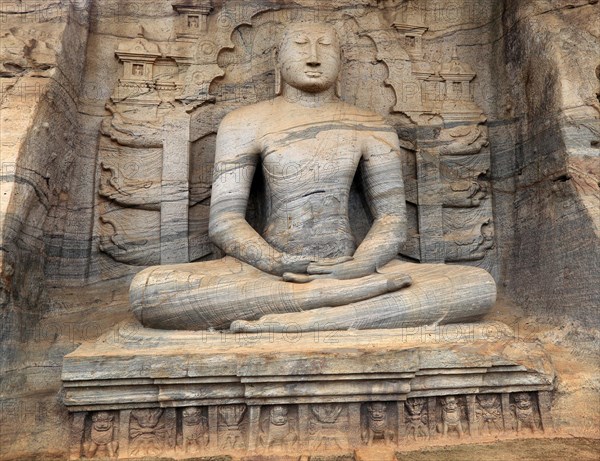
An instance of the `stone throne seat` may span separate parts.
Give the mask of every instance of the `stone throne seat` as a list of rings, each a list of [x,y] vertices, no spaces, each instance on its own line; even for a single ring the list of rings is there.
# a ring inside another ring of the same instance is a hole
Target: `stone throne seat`
[[[219,454],[280,453],[346,453],[356,449],[382,446],[390,450],[424,442],[467,443],[491,437],[531,436],[552,429],[551,394],[554,384],[554,371],[541,345],[520,340],[501,322],[478,323],[388,330],[298,332],[291,327],[284,333],[183,332],[147,329],[135,324],[123,324],[92,343],[87,343],[65,357],[63,368],[64,402],[71,414],[71,460],[86,456],[95,415],[109,413],[112,423],[110,440],[118,443],[118,459],[149,455],[188,457]],[[371,412],[379,406],[387,436],[369,433],[372,422]],[[444,408],[457,401],[462,435],[445,415]],[[271,417],[278,412],[285,412],[285,431]],[[142,440],[140,424],[146,418],[148,423]]]

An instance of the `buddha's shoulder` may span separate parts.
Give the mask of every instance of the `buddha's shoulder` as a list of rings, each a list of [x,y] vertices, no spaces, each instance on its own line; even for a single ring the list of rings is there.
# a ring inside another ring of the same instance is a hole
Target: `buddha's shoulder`
[[[371,125],[378,126],[388,126],[388,124],[383,117],[379,114],[375,112],[368,109],[363,108],[341,101],[340,103],[341,111],[347,118],[356,119],[356,121],[363,122]]]
[[[265,120],[272,116],[275,110],[274,105],[274,100],[267,100],[235,109],[227,114],[223,119],[222,124],[237,124],[241,123],[247,126],[252,125],[256,125],[260,126]]]
[[[258,127],[270,124],[279,119],[291,110],[294,117],[301,118],[309,112],[298,111],[298,112],[288,106],[281,97],[272,99],[241,107],[234,110],[227,114],[222,123],[228,125],[242,125],[246,127]],[[370,110],[353,105],[340,100],[332,104],[329,111],[322,112],[318,115],[311,114],[313,122],[317,123],[322,122],[330,115],[332,120],[344,123],[350,123],[364,126],[379,130],[387,130],[391,129],[389,125],[382,116]]]

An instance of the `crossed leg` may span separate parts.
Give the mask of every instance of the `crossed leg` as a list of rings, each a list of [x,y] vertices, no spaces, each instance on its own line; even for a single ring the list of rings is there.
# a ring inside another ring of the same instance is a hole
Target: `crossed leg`
[[[466,266],[434,264],[416,264],[393,261],[380,270],[384,275],[399,274],[408,274],[413,282],[409,287],[338,307],[325,307],[297,313],[275,314],[267,315],[255,322],[240,320],[231,323],[232,331],[247,332],[268,331],[273,332],[302,331],[393,328],[412,327],[422,325],[457,323],[476,320],[486,314],[495,303],[496,295],[496,288],[494,280],[488,272],[482,269]]]
[[[401,273],[382,274],[378,273],[357,279],[349,280],[321,279],[305,283],[284,282],[281,278],[263,272],[232,257],[226,257],[220,260],[189,264],[157,266],[146,269],[137,274],[130,287],[130,300],[134,313],[144,326],[161,329],[198,330],[213,328],[228,328],[234,320],[256,320],[266,315],[300,312],[325,306],[339,306],[367,299],[397,290],[410,284],[410,277]]]
[[[194,330],[228,328],[238,331],[254,331],[265,328],[274,331],[286,331],[290,324],[300,330],[394,328],[436,323],[450,323],[473,320],[486,313],[495,301],[495,283],[489,274],[482,269],[459,266],[415,264],[392,261],[375,274],[363,278],[346,280],[320,279],[305,283],[284,282],[281,278],[263,272],[234,258],[227,257],[220,260],[198,263],[151,267],[139,273],[131,283],[130,298],[134,313],[144,326],[162,329]]]

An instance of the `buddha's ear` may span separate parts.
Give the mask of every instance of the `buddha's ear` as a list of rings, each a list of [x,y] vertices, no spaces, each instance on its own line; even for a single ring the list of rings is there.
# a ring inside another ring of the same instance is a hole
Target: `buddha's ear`
[[[278,48],[275,48],[273,54],[275,66],[275,96],[280,96],[282,92],[282,81],[281,70],[279,66],[278,59]]]
[[[281,79],[282,81],[281,72],[279,66],[276,66],[275,71],[275,96],[280,96],[282,93],[282,84]]]
[[[344,58],[344,54],[342,49],[340,46],[340,61],[341,65],[340,68],[340,72],[336,81],[335,86],[335,94],[338,98],[342,99],[342,88],[340,79],[341,73],[341,69],[343,68]]]

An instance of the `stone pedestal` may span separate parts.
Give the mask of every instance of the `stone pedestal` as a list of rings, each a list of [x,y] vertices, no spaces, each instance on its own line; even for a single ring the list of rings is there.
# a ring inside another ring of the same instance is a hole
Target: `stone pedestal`
[[[298,333],[290,326],[289,333],[235,334],[224,332],[173,332],[145,329],[128,324],[111,331],[93,343],[86,343],[65,357],[63,368],[64,403],[73,414],[71,449],[72,459],[115,450],[119,459],[159,455],[180,458],[219,454],[280,453],[314,454],[345,453],[372,448],[390,449],[445,437],[467,442],[491,435],[527,435],[541,432],[553,425],[550,411],[554,372],[540,344],[521,341],[504,325],[496,322],[404,329]]]

